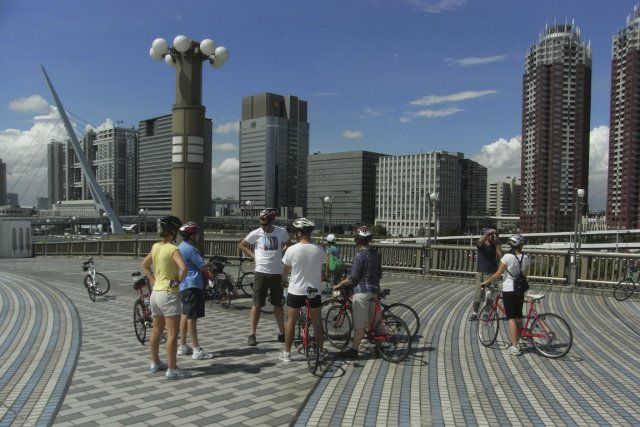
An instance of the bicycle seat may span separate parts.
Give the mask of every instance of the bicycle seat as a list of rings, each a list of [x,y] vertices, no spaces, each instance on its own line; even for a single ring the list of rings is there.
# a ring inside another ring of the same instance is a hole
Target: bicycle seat
[[[147,287],[147,282],[146,277],[138,280],[133,284],[133,289],[137,291],[138,291],[143,288]]]
[[[131,274],[131,276],[136,277],[141,275],[141,273],[139,272],[135,272]]]
[[[222,256],[214,256],[210,258],[210,263],[219,263],[230,264],[230,263],[226,257]]]
[[[540,300],[544,298],[545,298],[545,294],[526,294],[525,297],[526,299],[535,300]]]
[[[316,295],[318,291],[316,288],[308,286],[306,290],[307,292],[307,296],[310,298],[314,298]]]
[[[390,295],[390,289],[382,289],[376,293],[377,295],[378,296],[383,298],[388,295]]]

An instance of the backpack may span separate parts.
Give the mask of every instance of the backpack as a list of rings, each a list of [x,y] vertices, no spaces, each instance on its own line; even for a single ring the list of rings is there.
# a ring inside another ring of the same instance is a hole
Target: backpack
[[[508,269],[507,270],[508,274],[513,278],[514,288],[514,292],[518,293],[522,295],[529,290],[529,286],[528,281],[526,277],[522,271],[522,260],[524,257],[524,253],[520,259],[515,256],[520,265],[520,272],[514,276],[510,273]]]
[[[336,272],[340,273],[346,270],[346,262],[342,259],[332,254],[329,254],[329,271],[332,272]]]

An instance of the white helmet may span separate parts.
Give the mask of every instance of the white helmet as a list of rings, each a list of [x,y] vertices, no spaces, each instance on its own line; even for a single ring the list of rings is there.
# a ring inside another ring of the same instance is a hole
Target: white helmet
[[[334,234],[330,234],[326,236],[326,241],[331,243],[336,242],[336,236]]]
[[[517,234],[512,236],[508,239],[508,243],[510,246],[515,248],[523,245],[525,241],[524,237],[521,235]]]
[[[298,218],[292,224],[294,228],[304,233],[309,234],[313,231],[315,226],[314,222],[306,218]]]

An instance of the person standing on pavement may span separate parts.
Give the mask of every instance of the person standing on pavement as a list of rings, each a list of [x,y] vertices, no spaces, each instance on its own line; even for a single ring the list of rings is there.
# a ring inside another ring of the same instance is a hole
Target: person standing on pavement
[[[328,234],[325,239],[327,243],[326,249],[325,274],[332,287],[337,284],[344,274],[346,267],[345,263],[342,261],[340,251],[336,244],[337,240],[335,234]]]
[[[498,267],[498,261],[502,256],[502,250],[498,244],[498,232],[494,229],[485,229],[482,230],[482,234],[477,243],[477,263],[476,286],[472,308],[472,312],[469,318],[470,322],[478,319],[478,310],[485,296],[485,285],[481,285],[487,278],[495,273]],[[491,280],[486,286],[492,286]]]
[[[280,354],[279,359],[285,362],[291,362],[290,352],[293,342],[296,324],[300,310],[305,304],[308,286],[316,289],[317,293],[310,301],[311,309],[311,315],[314,326],[315,334],[320,352],[320,358],[322,358],[323,341],[324,333],[320,316],[321,296],[320,292],[322,271],[325,255],[321,246],[312,242],[310,238],[316,224],[305,218],[298,218],[293,223],[297,243],[287,249],[283,258],[284,267],[282,276],[287,278],[290,271],[291,276],[288,286],[287,299],[286,303],[288,312],[287,323],[285,327],[285,340],[284,351]]]
[[[507,351],[509,355],[518,356],[522,355],[519,347],[520,333],[522,326],[522,312],[524,301],[524,294],[515,291],[513,278],[521,273],[526,276],[529,265],[529,258],[523,253],[524,238],[520,235],[513,235],[508,239],[508,243],[511,249],[508,253],[502,256],[498,269],[495,273],[487,278],[482,284],[486,285],[504,274],[503,279],[503,287],[502,294],[504,307],[508,321],[509,333],[511,341],[511,345]]]
[[[197,329],[197,319],[205,316],[204,280],[202,272],[205,268],[205,263],[200,251],[195,246],[200,229],[197,223],[189,222],[180,227],[179,231],[183,239],[178,247],[188,270],[187,275],[180,285],[180,299],[182,306],[182,314],[180,324],[180,343],[177,354],[182,355],[192,354],[192,359],[197,360],[209,359],[213,358],[213,354],[204,350],[199,344]],[[189,336],[193,347],[187,346],[187,335]]]
[[[239,244],[239,249],[247,256],[255,260],[255,278],[253,286],[253,304],[251,310],[249,336],[246,345],[253,346],[257,345],[256,332],[261,313],[261,309],[266,303],[267,294],[270,294],[271,302],[274,307],[274,316],[280,332],[277,337],[279,342],[285,342],[283,309],[282,304],[283,297],[282,276],[282,255],[289,242],[289,235],[285,229],[274,225],[276,214],[275,209],[269,208],[262,210],[259,215],[260,227],[250,232]],[[250,248],[253,244],[255,252]]]
[[[346,359],[358,359],[358,349],[365,333],[365,329],[375,314],[375,303],[373,299],[381,289],[379,285],[382,274],[382,266],[380,257],[377,251],[370,245],[373,235],[367,226],[357,228],[354,239],[356,244],[356,253],[353,258],[350,272],[347,278],[340,281],[333,289],[338,289],[342,287],[354,285],[353,303],[353,322],[354,334],[351,348],[340,352],[340,356]]]
[[[170,215],[158,219],[158,230],[161,240],[153,245],[150,252],[142,261],[141,268],[152,286],[150,305],[153,318],[153,327],[150,342],[151,361],[150,370],[153,373],[166,369],[165,375],[167,379],[178,379],[190,377],[190,373],[177,367],[176,362],[177,338],[179,329],[181,308],[178,286],[187,274],[187,268],[175,242],[178,230],[182,223],[179,218]],[[167,331],[166,344],[166,364],[159,359],[159,347],[160,339],[165,327]]]

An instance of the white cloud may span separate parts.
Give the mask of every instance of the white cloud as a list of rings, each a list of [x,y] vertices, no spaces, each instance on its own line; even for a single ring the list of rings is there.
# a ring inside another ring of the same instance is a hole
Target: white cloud
[[[364,133],[362,131],[346,130],[342,132],[341,136],[346,139],[361,139],[364,137]]]
[[[447,95],[429,95],[414,101],[410,101],[410,104],[413,105],[425,106],[430,105],[441,103],[461,101],[477,98],[492,94],[499,92],[495,90],[485,90],[483,91],[465,91]]]
[[[404,119],[406,120],[401,119],[401,121],[408,122],[410,117],[416,117],[435,118],[444,117],[455,114],[464,110],[453,107],[450,108],[443,109],[437,110],[427,109],[414,112],[409,112],[405,113],[406,117]]]
[[[520,162],[521,158],[521,136],[516,136],[508,140],[501,138],[490,144],[483,146],[482,151],[471,158],[475,161],[488,168],[488,182],[498,182],[507,177],[515,177],[520,178],[521,174]],[[590,210],[596,210],[604,209],[606,205],[607,186],[609,130],[608,126],[599,126],[591,130],[590,135],[589,200]]]
[[[462,67],[481,65],[497,62],[501,62],[507,58],[507,55],[494,55],[496,56],[480,57],[471,57],[455,59],[456,58],[445,58],[445,62],[451,65],[454,65]]]
[[[42,96],[38,95],[33,95],[28,97],[20,98],[9,103],[9,108],[14,111],[20,112],[31,113],[43,113],[49,111],[49,104]]]
[[[212,196],[223,198],[230,197],[238,198],[239,182],[239,160],[236,158],[226,158],[219,165],[212,168]]]
[[[415,8],[421,11],[429,13],[438,13],[451,10],[458,8],[462,6],[466,3],[466,0],[406,0],[411,4],[415,6]]]
[[[239,131],[239,122],[237,121],[232,121],[234,122],[230,122],[221,124],[215,128],[214,132],[221,134],[238,133]]]
[[[237,145],[230,143],[222,143],[218,144],[213,144],[213,151],[214,153],[218,152],[222,152],[237,151],[238,149]]]

